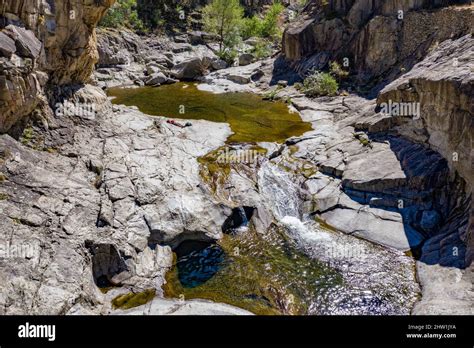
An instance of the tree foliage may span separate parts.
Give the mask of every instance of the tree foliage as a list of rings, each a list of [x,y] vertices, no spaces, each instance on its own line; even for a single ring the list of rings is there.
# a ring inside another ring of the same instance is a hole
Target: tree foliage
[[[280,2],[275,2],[264,15],[263,19],[257,15],[247,18],[243,19],[242,24],[242,35],[244,39],[252,37],[257,37],[269,39],[277,39],[281,37],[282,31],[279,26],[279,19],[284,7]]]
[[[203,17],[205,30],[211,33],[216,34],[219,38],[219,50],[221,53],[228,49],[231,49],[236,46],[240,39],[240,27],[244,12],[243,8],[240,5],[238,0],[214,0],[203,9]]]
[[[107,13],[101,21],[100,26],[112,28],[122,28],[124,27],[135,30],[143,30],[145,29],[143,24],[137,13],[137,0],[118,0],[113,6],[113,7],[109,9]]]

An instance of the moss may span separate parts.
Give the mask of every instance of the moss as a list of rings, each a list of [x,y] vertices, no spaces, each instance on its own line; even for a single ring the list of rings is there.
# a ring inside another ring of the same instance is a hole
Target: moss
[[[1,171],[0,173],[0,183],[1,183],[7,180],[7,178]]]
[[[10,150],[8,149],[1,149],[0,152],[0,159],[2,160],[6,160],[12,157],[12,154]]]
[[[217,188],[225,183],[229,176],[231,171],[231,167],[229,163],[219,163],[218,158],[219,152],[223,150],[224,147],[222,147],[213,151],[202,157],[198,158],[198,161],[200,165],[200,174],[203,181],[207,183],[210,187],[213,192],[216,192]]]
[[[363,146],[367,146],[371,148],[372,148],[372,144],[370,140],[363,136],[361,136],[357,134],[353,134],[354,138],[356,138]]]
[[[21,143],[25,145],[27,145],[33,140],[34,136],[34,132],[32,128],[30,127],[26,127],[28,128],[25,128],[20,139]]]
[[[4,193],[0,193],[0,201],[5,200],[6,200],[10,197],[8,195]]]
[[[111,290],[117,287],[111,286],[107,287],[100,287],[99,290],[104,294],[106,294]]]
[[[103,181],[102,179],[102,175],[100,175],[98,174],[93,181],[93,184],[96,189],[99,189],[101,186]]]
[[[139,306],[143,305],[151,301],[156,295],[155,289],[148,289],[144,291],[139,293],[133,293],[133,292],[126,294],[120,295],[112,300],[112,304],[114,309],[128,309]]]
[[[292,156],[299,151],[298,145],[289,145],[288,150],[289,155],[285,156],[285,160],[278,163],[278,167],[287,172],[293,174],[298,175],[302,175],[306,178],[309,178],[315,175],[318,171],[317,167],[311,162],[300,158],[294,157]]]
[[[200,171],[201,178],[209,185],[213,192],[217,191],[218,187],[224,185],[228,178],[234,165],[226,161],[219,161],[219,155],[223,152],[225,152],[227,146],[223,146],[209,153],[202,157],[198,158],[198,161],[201,166]],[[264,156],[267,154],[268,150],[257,145],[251,145],[242,150],[249,151],[253,151],[258,154]]]

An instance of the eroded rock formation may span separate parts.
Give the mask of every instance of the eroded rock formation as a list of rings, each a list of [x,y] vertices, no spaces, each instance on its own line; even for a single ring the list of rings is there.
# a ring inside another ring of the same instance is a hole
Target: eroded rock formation
[[[103,30],[97,55],[94,26],[112,1],[69,1],[3,1],[0,42],[0,134],[12,130],[30,115],[41,121],[19,141],[6,134],[0,135],[0,241],[26,246],[29,251],[0,265],[0,313],[5,314],[110,314],[112,298],[150,290],[161,298],[165,274],[173,263],[172,249],[185,240],[213,241],[222,237],[223,227],[239,206],[253,210],[247,218],[261,234],[271,226],[280,226],[308,256],[331,264],[345,276],[347,289],[335,289],[327,303],[319,303],[309,311],[316,314],[409,314],[412,309],[415,314],[473,313],[472,272],[469,266],[472,256],[472,162],[473,83],[472,78],[472,8],[467,6],[444,7],[461,1],[334,1],[324,8],[319,1],[310,1],[303,18],[294,23],[284,36],[284,52],[297,68],[319,67],[349,55],[354,72],[362,81],[371,78],[391,79],[421,60],[412,70],[384,88],[376,101],[353,95],[310,100],[292,89],[280,91],[314,128],[300,137],[290,138],[283,144],[261,143],[269,152],[255,166],[231,168],[228,176],[214,191],[202,177],[197,159],[223,145],[230,132],[228,125],[195,120],[192,127],[180,129],[159,118],[153,119],[132,108],[111,105],[101,88],[81,84],[88,81],[94,64],[99,58],[99,68],[94,75],[100,87],[168,83],[173,77],[190,78],[203,74],[201,61],[219,62],[206,46],[152,39],[143,40],[133,33]],[[220,67],[203,79],[209,91],[254,91],[272,81],[273,58],[241,67]],[[147,305],[124,314],[217,313],[248,314],[230,307],[193,301],[186,303],[158,298]],[[45,120],[51,102],[92,103],[98,107],[90,118],[79,114]],[[379,112],[380,104],[388,102],[420,102],[421,118],[391,116]],[[328,250],[348,248],[368,251],[364,254],[335,257]],[[418,285],[413,270],[415,263],[423,297],[417,302]],[[325,222],[337,230],[330,233],[320,228]],[[335,303],[342,298],[351,305],[344,309]],[[192,69],[192,76],[178,73]],[[417,261],[405,253],[412,251]],[[396,17],[403,10],[403,20]]]
[[[314,0],[309,2],[301,16],[286,29],[283,39],[283,55],[294,64],[300,72],[304,72],[309,68],[315,67],[319,69],[323,67],[332,59],[342,63],[347,57],[351,71],[360,81],[374,83],[374,79],[392,80],[410,68],[429,52],[433,45],[444,40],[464,35],[473,31],[473,8],[469,5],[463,5],[471,2],[462,0],[458,1],[397,1],[393,0],[385,1],[359,0],[351,1],[326,1]]]
[[[2,48],[0,55],[0,132],[10,131],[11,127],[33,112],[40,103],[44,102],[43,87],[48,83],[56,86],[61,85],[87,82],[98,59],[96,44],[95,26],[115,0],[88,0],[48,1],[44,0],[26,1],[7,0],[0,3],[0,39]]]

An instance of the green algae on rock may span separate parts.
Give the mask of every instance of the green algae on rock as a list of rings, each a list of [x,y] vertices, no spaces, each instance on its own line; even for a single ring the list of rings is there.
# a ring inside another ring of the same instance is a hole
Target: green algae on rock
[[[177,83],[159,87],[123,88],[112,88],[108,90],[109,95],[115,97],[112,103],[138,106],[142,112],[151,115],[182,119],[203,119],[216,122],[225,122],[229,123],[234,133],[227,141],[232,142],[282,142],[293,136],[299,136],[312,129],[310,123],[303,122],[298,113],[292,113],[284,102],[272,102],[263,100],[261,96],[250,93],[233,93],[215,94],[199,90],[195,84],[187,83]]]
[[[223,146],[197,159],[200,165],[200,174],[204,182],[208,184],[212,191],[212,192],[217,193],[219,188],[225,184],[232,170],[236,166],[242,167],[242,165],[249,166],[258,164],[258,159],[267,155],[268,150],[257,145],[253,144],[244,144],[246,145],[233,147],[232,145]]]
[[[132,292],[118,296],[112,300],[112,304],[114,309],[128,309],[140,306],[145,304],[151,301],[156,295],[156,289],[148,289],[144,291],[139,293],[134,293]]]

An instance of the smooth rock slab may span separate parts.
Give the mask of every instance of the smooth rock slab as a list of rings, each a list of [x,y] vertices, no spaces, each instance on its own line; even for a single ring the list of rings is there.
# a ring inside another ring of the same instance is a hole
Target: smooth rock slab
[[[148,304],[127,310],[118,310],[110,314],[119,315],[254,315],[251,312],[226,304],[202,300],[196,300],[184,301],[156,298]]]
[[[365,208],[357,210],[349,209],[337,208],[328,212],[321,214],[322,219],[331,226],[345,233],[366,239],[382,245],[404,251],[409,250],[419,245],[423,241],[423,236],[410,227],[404,224],[400,214],[379,209],[363,207]]]

